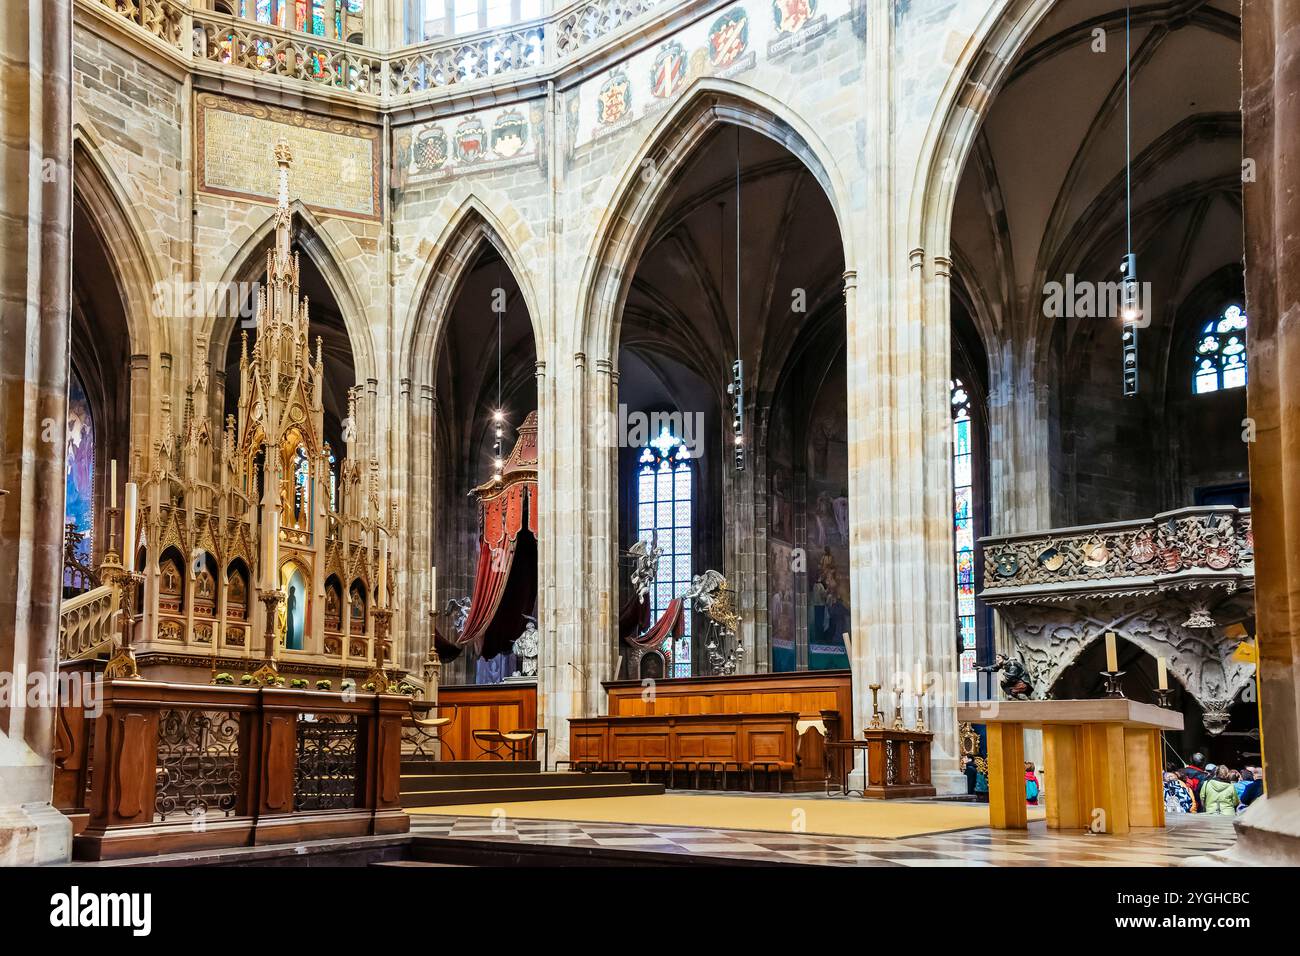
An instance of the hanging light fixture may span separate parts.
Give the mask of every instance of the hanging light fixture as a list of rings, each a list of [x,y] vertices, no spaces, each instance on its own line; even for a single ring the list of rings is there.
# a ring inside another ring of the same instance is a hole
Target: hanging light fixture
[[[741,351],[741,284],[740,275],[741,253],[741,175],[740,152],[740,127],[736,126],[736,187],[736,236],[735,249],[736,257],[735,280],[736,342],[736,357],[732,366],[732,377],[727,389],[732,398],[732,416],[735,470],[743,471],[745,467],[744,431],[744,372]]]
[[[503,444],[505,417],[502,404],[503,338],[503,317],[505,306],[500,268],[498,268],[498,283],[493,297],[498,327],[498,341],[497,345],[498,357],[498,393],[496,407],[492,416],[494,431],[494,481],[501,482],[503,470]],[[496,301],[500,295],[499,309]]]
[[[1132,229],[1131,95],[1131,0],[1126,3],[1125,124],[1126,229],[1127,250],[1121,265],[1122,373],[1123,393],[1126,398],[1138,395],[1138,354],[1137,331],[1143,314],[1137,272],[1136,256],[1133,250]]]

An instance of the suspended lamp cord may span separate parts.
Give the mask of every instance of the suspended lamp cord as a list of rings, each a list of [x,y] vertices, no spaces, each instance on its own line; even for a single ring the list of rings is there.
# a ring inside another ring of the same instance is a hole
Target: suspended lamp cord
[[[741,279],[740,275],[741,255],[741,186],[740,127],[736,126],[736,238],[735,300],[736,312],[736,354],[737,360],[741,360]]]
[[[1131,0],[1127,0],[1125,26],[1126,30],[1125,99],[1125,161],[1126,183],[1126,251],[1132,254],[1132,195],[1131,136]]]

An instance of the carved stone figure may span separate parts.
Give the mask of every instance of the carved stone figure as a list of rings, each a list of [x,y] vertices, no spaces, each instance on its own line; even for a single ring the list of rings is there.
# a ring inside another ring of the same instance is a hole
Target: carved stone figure
[[[523,632],[514,642],[513,651],[519,660],[514,677],[536,678],[538,673],[538,657],[540,645],[540,636],[536,626],[536,618],[525,615],[527,623]]]

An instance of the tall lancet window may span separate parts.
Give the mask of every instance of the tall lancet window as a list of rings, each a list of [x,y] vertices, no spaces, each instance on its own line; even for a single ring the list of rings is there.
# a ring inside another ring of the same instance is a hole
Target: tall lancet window
[[[1247,380],[1246,338],[1247,334],[1247,316],[1240,306],[1234,304],[1226,309],[1222,315],[1206,324],[1197,342],[1193,375],[1193,393],[1200,394],[1245,387]]]
[[[693,473],[690,457],[683,441],[666,430],[642,449],[637,466],[637,537],[644,542],[656,541],[662,550],[655,583],[651,593],[651,620],[658,620],[675,596],[682,596],[690,585],[692,572]],[[691,615],[686,613],[684,635],[671,649],[673,677],[691,677]]]
[[[959,675],[963,684],[976,681],[977,639],[975,589],[974,465],[970,393],[959,378],[951,382],[952,436],[952,461],[954,498],[953,507],[957,630],[960,642]]]
[[[93,422],[90,405],[80,378],[74,370],[69,377],[66,428],[65,525],[79,536],[68,542],[76,559],[84,566],[90,567],[94,529],[95,476],[94,461],[95,454]],[[65,567],[65,587],[71,587],[78,583]]]

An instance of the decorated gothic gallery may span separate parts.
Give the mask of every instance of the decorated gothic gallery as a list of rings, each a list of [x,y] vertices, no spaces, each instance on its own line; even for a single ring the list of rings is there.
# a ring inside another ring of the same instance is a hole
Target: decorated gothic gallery
[[[311,840],[396,838],[410,861],[498,802],[600,843],[584,826],[656,823],[771,834],[784,797],[818,794],[819,827],[765,850],[786,863],[831,835],[857,840],[854,862],[931,833],[936,861],[1015,862],[971,833],[1025,829],[1036,863],[1061,862],[1063,831],[1091,829],[1128,863],[1150,862],[1137,831],[1168,830],[1171,860],[1293,853],[1285,821],[1300,802],[1294,700],[1294,479],[1288,313],[1289,172],[1241,162],[1291,146],[1270,105],[1293,96],[1272,6],[1262,0],[1127,4],[1106,0],[476,0],[49,0],[17,15],[54,55],[3,48],[33,103],[26,150],[72,172],[36,206],[10,209],[6,260],[28,264],[4,340],[33,343],[23,368],[5,366],[0,522],[29,571],[0,570],[0,651],[60,689],[45,732],[25,717],[0,726],[30,771],[13,775],[14,863],[235,851]]]

